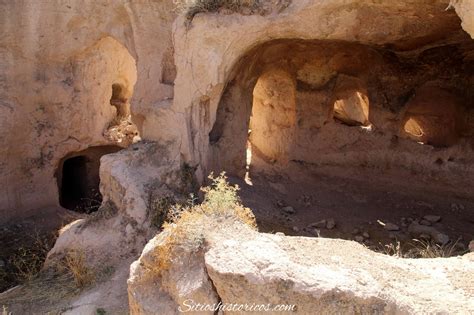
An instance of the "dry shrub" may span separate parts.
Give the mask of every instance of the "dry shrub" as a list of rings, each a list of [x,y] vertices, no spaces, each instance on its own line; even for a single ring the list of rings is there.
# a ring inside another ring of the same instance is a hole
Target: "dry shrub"
[[[179,12],[184,12],[188,20],[192,20],[196,14],[206,12],[216,12],[223,8],[235,12],[242,12],[246,10],[253,14],[253,13],[266,14],[268,13],[268,4],[272,5],[280,11],[287,7],[291,2],[291,0],[274,0],[272,3],[267,0],[174,0],[175,6]]]
[[[95,275],[93,270],[87,266],[86,255],[83,249],[71,249],[60,259],[56,260],[53,266],[56,273],[60,275],[64,275],[71,276],[76,287],[76,288],[81,289],[86,287],[92,284],[95,279]]]
[[[393,243],[383,246],[383,252],[388,255],[403,258],[443,258],[450,257],[462,254],[464,253],[456,249],[458,241],[449,243],[445,245],[440,245],[435,243],[431,241],[414,239],[412,243],[408,243],[407,246],[403,247],[401,246],[400,242]]]
[[[416,239],[412,241],[416,242],[415,243],[414,247],[409,251],[409,255],[415,258],[442,258],[451,257],[456,255],[461,254],[456,248],[458,241],[449,243],[444,245],[440,245],[430,241],[422,240],[418,240]]]
[[[5,293],[0,295],[0,304],[11,305],[16,304],[33,306],[41,309],[41,307],[48,309],[50,315],[53,311],[51,307],[60,305],[77,295],[86,287],[92,284],[95,280],[95,276],[94,271],[87,266],[85,252],[79,248],[75,250],[71,250],[64,255],[64,257],[58,258],[52,263],[45,266],[32,280]],[[38,311],[39,315],[47,312]],[[61,314],[64,312],[56,310]]]
[[[173,261],[173,257],[179,257],[179,252],[196,252],[203,248],[206,233],[219,225],[223,225],[235,222],[240,222],[256,228],[255,218],[251,210],[243,206],[237,194],[239,187],[230,185],[227,181],[226,173],[221,173],[217,178],[211,174],[208,178],[212,180],[211,186],[200,189],[205,193],[204,200],[201,204],[184,207],[176,214],[172,221],[165,223],[163,232],[165,236],[164,240],[157,250],[158,265],[156,266],[158,272],[168,269]]]
[[[79,249],[75,249],[67,252],[63,259],[58,261],[56,267],[60,273],[66,273],[72,275],[74,282],[79,289],[86,287],[94,282],[95,276],[93,270],[87,266],[85,252]]]
[[[60,274],[56,268],[45,268],[33,279],[20,286],[15,287],[11,290],[0,295],[0,305],[4,304],[7,305],[33,305],[37,308],[43,305],[48,305],[48,309],[51,310],[51,306],[70,298],[76,295],[80,292],[73,281],[73,277],[68,273],[62,273]],[[42,314],[43,312],[38,311],[37,313]]]
[[[148,208],[152,226],[160,229],[162,225],[168,217],[173,208],[178,206],[176,200],[174,196],[170,195],[156,197],[152,191],[149,193]]]
[[[40,271],[47,254],[53,245],[51,239],[43,235],[36,233],[33,237],[33,245],[26,247],[20,247],[11,257],[9,261],[13,268],[15,277],[18,282],[25,282],[30,281],[35,278]]]

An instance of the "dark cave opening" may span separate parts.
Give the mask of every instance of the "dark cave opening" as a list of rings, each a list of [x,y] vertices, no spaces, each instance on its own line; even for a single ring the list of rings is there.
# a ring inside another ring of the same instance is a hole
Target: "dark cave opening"
[[[90,213],[96,211],[100,206],[102,199],[99,189],[100,179],[99,175],[100,163],[100,159],[103,155],[118,152],[121,148],[117,146],[98,146],[89,148],[85,150],[68,155],[62,160],[58,169],[57,177],[59,192],[59,201],[61,206],[67,209],[85,213]]]

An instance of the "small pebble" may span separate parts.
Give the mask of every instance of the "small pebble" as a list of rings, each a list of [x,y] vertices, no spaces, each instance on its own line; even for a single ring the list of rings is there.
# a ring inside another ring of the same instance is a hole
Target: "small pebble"
[[[325,220],[321,220],[317,222],[312,223],[307,227],[314,228],[325,228],[327,224],[327,221]]]
[[[360,235],[356,235],[358,236],[355,236],[355,241],[359,242],[363,242],[364,241],[364,237]]]
[[[400,230],[399,226],[395,224],[389,222],[384,225],[384,229],[388,231],[396,231]]]
[[[327,220],[326,227],[328,229],[333,229],[336,225],[335,220],[332,218],[331,218]]]
[[[437,243],[441,245],[444,245],[448,243],[450,239],[448,235],[441,233],[437,233],[434,235],[432,235],[433,240]]]
[[[295,212],[294,208],[290,206],[286,206],[282,208],[282,212],[283,211],[288,214],[294,214]]]
[[[431,222],[427,220],[423,219],[420,221],[421,226],[422,225],[429,226],[431,226]]]
[[[370,237],[369,233],[368,232],[364,232],[362,235],[364,238],[369,239]]]
[[[428,221],[432,223],[435,223],[441,220],[441,216],[433,215],[425,215],[423,218],[423,219]]]
[[[285,207],[286,205],[286,203],[282,200],[278,200],[277,202],[277,206],[280,207]]]

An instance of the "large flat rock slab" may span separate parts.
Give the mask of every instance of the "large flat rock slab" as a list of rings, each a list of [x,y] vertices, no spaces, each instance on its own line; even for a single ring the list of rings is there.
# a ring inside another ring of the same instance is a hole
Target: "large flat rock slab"
[[[223,303],[256,304],[284,304],[297,305],[297,314],[334,313],[366,313],[409,314],[432,313],[474,313],[474,256],[471,254],[460,257],[437,259],[405,259],[376,253],[355,242],[334,239],[293,237],[245,232],[245,236],[241,233],[234,233],[226,240],[216,243],[205,255],[206,268],[219,296]]]

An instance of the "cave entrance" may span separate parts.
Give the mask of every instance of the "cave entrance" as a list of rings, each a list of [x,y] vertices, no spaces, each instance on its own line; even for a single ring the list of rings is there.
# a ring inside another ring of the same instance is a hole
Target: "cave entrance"
[[[90,213],[96,211],[100,206],[102,199],[99,189],[100,178],[99,177],[100,159],[103,155],[113,153],[123,149],[117,146],[95,146],[82,151],[70,154],[61,161],[56,175],[58,183],[59,195],[59,201],[61,206],[67,209],[85,213]]]
[[[71,209],[75,209],[85,198],[90,197],[89,193],[87,177],[87,158],[84,156],[75,156],[64,161],[62,173],[61,194],[61,205],[66,208]]]
[[[287,234],[355,239],[371,247],[396,241],[409,242],[414,238],[437,242],[439,235],[448,235],[453,244],[460,236],[465,241],[473,238],[472,228],[467,222],[473,219],[466,209],[474,205],[474,194],[470,188],[474,183],[474,110],[472,106],[474,99],[470,86],[474,79],[474,43],[460,28],[458,18],[454,15],[448,19],[459,24],[441,39],[428,42],[416,41],[383,45],[368,45],[354,42],[284,39],[270,41],[253,48],[237,62],[231,72],[218,105],[215,122],[209,134],[210,152],[209,171],[225,171],[242,187],[241,196],[245,205],[253,209],[262,232],[281,231]]]

